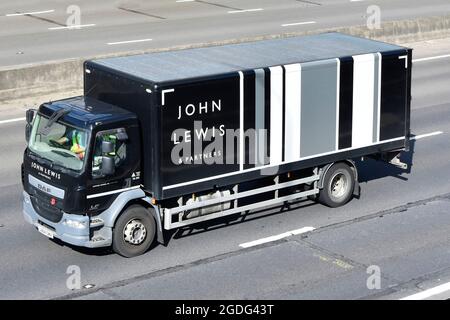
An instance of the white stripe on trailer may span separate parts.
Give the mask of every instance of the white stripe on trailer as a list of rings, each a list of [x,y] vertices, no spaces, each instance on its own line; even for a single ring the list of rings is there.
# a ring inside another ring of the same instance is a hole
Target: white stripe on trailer
[[[239,80],[240,94],[239,99],[240,113],[239,111],[240,117],[240,121],[239,146],[239,167],[240,171],[243,171],[244,167],[244,113],[244,76],[242,71],[239,71]]]
[[[340,68],[341,64],[339,58],[336,58],[337,66],[337,71],[336,80],[337,78],[336,85],[336,129],[335,146],[335,150],[339,150],[339,124],[340,104]]]
[[[381,90],[382,62],[382,57],[381,53],[377,52],[378,58],[378,71],[377,69],[378,75],[378,83],[377,85],[378,89],[377,96],[378,94],[377,101],[377,107],[376,105],[377,111],[377,121],[376,125],[377,125],[376,132],[377,136],[374,138],[376,138],[376,142],[380,141],[380,131],[381,103]]]
[[[275,67],[270,67],[270,137],[270,165],[276,165],[282,163],[282,151],[283,147],[282,143],[283,129],[283,70],[281,66],[277,66]]]
[[[104,196],[118,193],[132,190],[140,188],[140,186],[135,186],[127,188],[119,189],[118,189],[106,192],[93,194],[87,195],[87,199],[95,198]]]
[[[352,121],[352,147],[361,147],[371,145],[373,142],[373,129],[374,85],[374,78],[375,56],[372,54],[363,54],[359,55],[353,56],[354,63],[353,76],[353,98]]]
[[[286,86],[285,91],[285,147],[285,161],[292,161],[300,159],[300,139],[301,95],[301,65],[299,64],[284,65],[286,71],[285,76],[285,82]]]

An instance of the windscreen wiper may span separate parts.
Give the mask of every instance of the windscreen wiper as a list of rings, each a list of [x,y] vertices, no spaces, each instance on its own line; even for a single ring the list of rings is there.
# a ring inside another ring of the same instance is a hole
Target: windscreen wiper
[[[70,113],[70,109],[68,109],[64,108],[66,109],[61,109],[57,111],[55,111],[49,119],[45,127],[40,130],[39,133],[39,134],[43,134],[45,137],[50,131],[50,129],[53,124],[62,117],[67,114]]]
[[[70,154],[67,152],[65,152],[57,150],[51,150],[51,152],[52,152],[67,158],[71,158],[73,157],[77,158],[77,156],[75,155]]]

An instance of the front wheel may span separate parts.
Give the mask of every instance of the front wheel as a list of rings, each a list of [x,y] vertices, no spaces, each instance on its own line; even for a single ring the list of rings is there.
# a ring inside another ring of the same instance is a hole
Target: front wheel
[[[128,258],[140,255],[147,251],[154,240],[156,231],[155,221],[148,209],[138,205],[132,205],[121,214],[117,220],[113,232],[113,250],[120,255]]]
[[[355,174],[352,169],[348,164],[344,163],[336,163],[329,168],[324,177],[323,184],[323,188],[320,190],[318,198],[319,202],[330,207],[338,207],[343,205],[347,203],[352,197],[355,186]]]

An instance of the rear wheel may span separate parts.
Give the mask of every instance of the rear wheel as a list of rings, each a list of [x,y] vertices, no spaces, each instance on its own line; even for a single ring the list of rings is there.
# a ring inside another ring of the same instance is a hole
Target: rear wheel
[[[123,212],[119,217],[116,222],[113,233],[113,250],[117,253],[125,257],[134,257],[145,253],[149,248],[155,237],[156,228],[154,219],[146,208],[138,205],[132,205]]]
[[[320,203],[324,204],[330,207],[338,207],[343,205],[347,203],[352,197],[355,185],[355,174],[352,169],[348,164],[344,163],[336,163],[331,166],[326,173],[323,182],[323,188],[320,190],[318,199]]]

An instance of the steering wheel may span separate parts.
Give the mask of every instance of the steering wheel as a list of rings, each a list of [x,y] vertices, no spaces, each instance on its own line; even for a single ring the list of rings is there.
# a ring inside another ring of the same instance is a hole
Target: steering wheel
[[[63,145],[58,142],[55,140],[52,139],[50,140],[49,141],[50,146],[54,147],[61,148]]]

